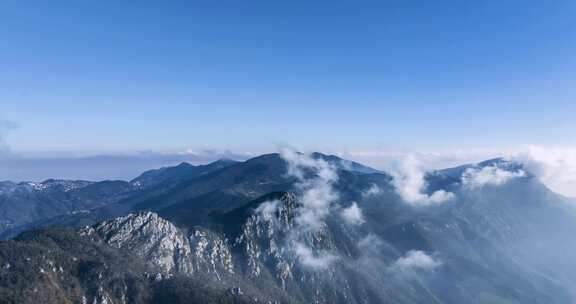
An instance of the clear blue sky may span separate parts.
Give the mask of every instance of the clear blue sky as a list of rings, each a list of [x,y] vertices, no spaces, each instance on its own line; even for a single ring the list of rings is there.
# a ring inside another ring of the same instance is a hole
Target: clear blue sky
[[[0,118],[20,125],[7,139],[13,150],[119,150],[166,149],[193,146],[250,150],[285,142],[300,147],[447,146],[537,144],[576,144],[576,1],[513,0],[437,1],[424,0],[338,1],[115,1],[100,0],[40,1],[5,0],[0,3]]]

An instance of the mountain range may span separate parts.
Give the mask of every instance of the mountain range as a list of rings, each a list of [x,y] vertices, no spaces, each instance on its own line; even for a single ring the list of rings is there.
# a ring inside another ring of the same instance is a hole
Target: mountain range
[[[222,160],[197,167],[186,163],[145,172],[131,181],[73,181],[52,179],[42,182],[0,182],[0,268],[0,303],[51,303],[422,303],[575,303],[576,297],[576,264],[571,254],[576,248],[573,234],[576,229],[575,201],[552,192],[522,164],[498,159],[430,172],[415,177],[380,171],[358,163],[319,153],[305,154],[291,152],[264,155],[244,161]]]

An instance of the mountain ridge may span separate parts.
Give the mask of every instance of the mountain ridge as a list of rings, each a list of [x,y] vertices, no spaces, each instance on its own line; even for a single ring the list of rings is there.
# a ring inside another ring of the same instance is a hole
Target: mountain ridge
[[[407,202],[397,190],[392,175],[343,164],[339,158],[321,155],[294,154],[285,160],[280,154],[267,154],[246,161],[216,166],[204,174],[185,164],[176,167],[173,178],[161,175],[171,168],[146,174],[145,178],[160,177],[147,188],[128,183],[92,184],[60,193],[107,196],[127,187],[130,195],[83,214],[68,214],[52,218],[38,227],[54,226],[42,232],[25,232],[13,240],[0,242],[0,266],[17,263],[22,266],[13,273],[5,268],[3,274],[14,278],[33,274],[26,270],[27,261],[18,260],[11,248],[43,248],[32,257],[45,272],[48,264],[42,257],[41,251],[56,250],[66,256],[76,256],[81,249],[70,245],[68,239],[73,239],[105,257],[86,256],[106,264],[105,260],[117,255],[133,254],[138,263],[127,267],[130,271],[116,276],[109,272],[103,272],[111,281],[109,286],[98,285],[94,277],[76,277],[84,271],[66,264],[65,271],[74,274],[68,279],[78,284],[76,289],[47,287],[42,275],[34,274],[34,285],[48,293],[59,294],[58,299],[81,299],[81,295],[97,302],[121,302],[122,296],[136,303],[161,303],[158,297],[162,284],[182,284],[183,288],[168,297],[182,299],[187,292],[208,292],[218,298],[234,301],[255,298],[281,303],[460,303],[472,300],[481,303],[571,303],[575,296],[576,266],[564,253],[576,250],[576,244],[571,237],[576,228],[576,214],[564,198],[551,191],[523,167],[501,160],[492,160],[423,175],[430,192],[440,189],[452,192],[450,200],[441,203],[420,205]],[[149,288],[144,298],[139,298],[130,292],[110,289],[116,279],[128,286],[128,280],[135,282],[134,288]],[[0,280],[0,291],[14,298],[7,281]],[[53,279],[63,286],[57,266]],[[204,278],[206,285],[198,284],[196,277]],[[107,187],[113,184],[120,188],[113,191]]]

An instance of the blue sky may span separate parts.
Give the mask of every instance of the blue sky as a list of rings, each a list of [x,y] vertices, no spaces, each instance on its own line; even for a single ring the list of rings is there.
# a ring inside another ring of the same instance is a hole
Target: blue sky
[[[20,127],[7,133],[7,142],[13,151],[126,151],[179,149],[185,147],[212,148],[249,151],[270,149],[281,143],[305,149],[363,149],[386,146],[420,149],[511,146],[524,144],[574,145],[576,129],[576,1],[497,0],[477,1],[145,1],[36,1],[4,0],[0,7],[0,119],[16,123]]]

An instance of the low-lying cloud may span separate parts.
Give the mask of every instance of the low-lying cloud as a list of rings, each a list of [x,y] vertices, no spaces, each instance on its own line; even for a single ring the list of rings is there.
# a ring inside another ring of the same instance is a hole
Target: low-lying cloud
[[[383,191],[379,186],[375,184],[371,184],[371,186],[367,189],[362,192],[362,196],[365,198],[378,195],[382,193]]]
[[[537,176],[542,183],[555,192],[571,197],[576,197],[576,148],[546,148],[538,146],[529,146],[526,151],[515,155],[510,158],[523,163],[529,172]]]
[[[315,253],[307,246],[301,243],[297,242],[294,245],[294,250],[299,262],[303,265],[312,269],[316,270],[320,270],[325,269],[333,263],[338,260],[337,256],[328,252],[321,252]]]
[[[427,186],[425,179],[425,172],[422,168],[418,159],[412,155],[407,155],[400,160],[389,172],[393,177],[393,184],[397,192],[403,200],[412,205],[427,205],[445,202],[453,198],[453,193],[442,190],[435,191],[431,194],[424,193]]]
[[[496,186],[502,185],[514,178],[522,177],[526,176],[526,172],[522,170],[512,171],[507,170],[500,168],[495,165],[478,168],[469,168],[463,173],[462,178],[462,182],[464,186],[473,189],[481,188],[487,185],[491,185]]]
[[[407,252],[404,256],[400,257],[393,265],[394,268],[402,270],[407,269],[432,270],[441,266],[442,262],[425,253],[424,251],[418,250],[412,250]]]
[[[298,214],[295,220],[298,226],[303,229],[315,231],[322,227],[323,222],[330,212],[333,203],[338,200],[339,195],[334,188],[334,184],[338,179],[336,168],[322,159],[315,159],[308,155],[285,149],[281,151],[281,156],[287,163],[288,174],[294,177],[298,180],[296,186],[300,194],[300,202],[302,205],[298,210]]]
[[[255,212],[262,217],[265,221],[269,222],[273,222],[275,218],[275,215],[277,211],[280,204],[280,200],[273,200],[271,201],[266,201],[256,208]]]
[[[359,249],[361,249],[363,253],[368,252],[372,252],[376,250],[379,246],[382,246],[383,242],[374,234],[371,233],[361,239],[360,240],[357,245]]]
[[[301,241],[300,236],[309,233],[313,233],[321,229],[324,225],[325,220],[333,209],[333,205],[339,198],[338,192],[333,188],[338,179],[337,169],[334,166],[322,159],[315,159],[309,155],[296,152],[292,150],[284,149],[280,154],[287,164],[287,174],[297,179],[296,187],[299,194],[299,201],[302,205],[297,210],[296,218],[294,219],[295,225],[292,229],[290,238],[294,240],[292,248],[298,260],[302,265],[316,270],[326,268],[333,262],[337,260],[338,257],[326,251],[313,249]],[[356,205],[357,210],[353,208],[347,212],[348,220],[357,222],[361,216],[361,212]]]
[[[365,221],[363,216],[362,211],[358,206],[356,202],[354,202],[350,207],[342,209],[340,212],[340,214],[343,219],[347,224],[354,225],[360,225],[364,223]]]
[[[344,151],[334,153],[384,170],[393,173],[398,170],[398,159],[415,157],[420,167],[426,170],[434,170],[447,168],[465,164],[476,163],[489,159],[504,157],[511,160],[525,164],[526,172],[532,174],[552,190],[565,196],[576,197],[576,147],[564,146],[549,147],[530,145],[526,146],[481,148],[463,150],[457,149],[432,152],[414,151],[402,151],[386,149]],[[419,192],[413,191],[414,187],[409,187],[401,191],[406,201],[416,200],[420,197]],[[441,199],[442,195],[437,197]]]

